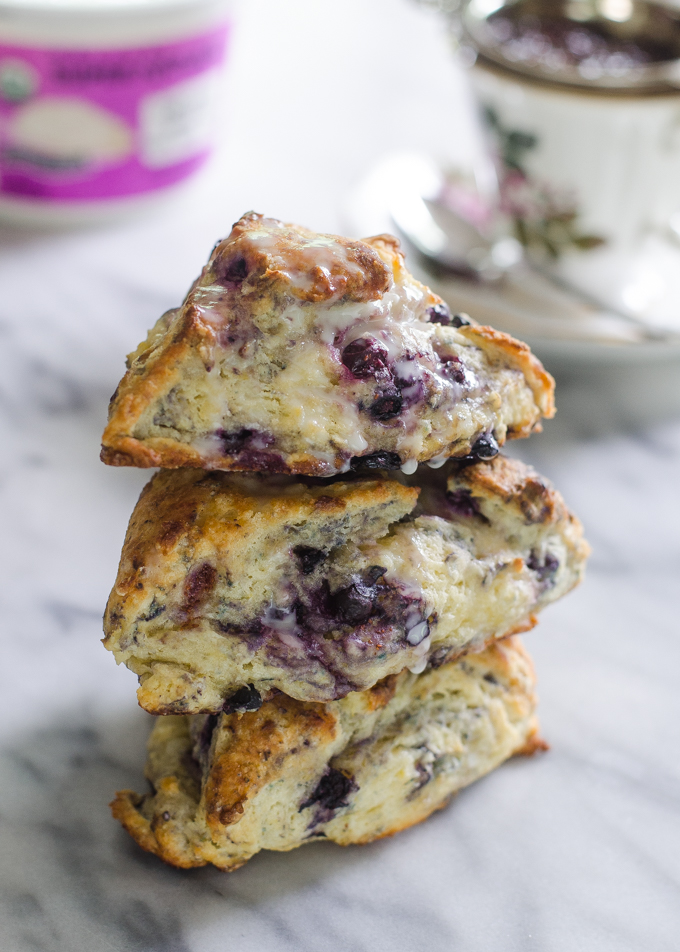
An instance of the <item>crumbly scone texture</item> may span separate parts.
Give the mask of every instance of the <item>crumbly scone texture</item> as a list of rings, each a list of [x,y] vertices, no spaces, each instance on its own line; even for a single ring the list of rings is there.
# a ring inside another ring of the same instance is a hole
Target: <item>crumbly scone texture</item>
[[[165,313],[127,362],[129,368],[112,399],[101,457],[108,464],[171,468],[191,466],[206,469],[328,476],[349,470],[353,459],[382,454],[396,467],[439,457],[477,455],[484,459],[490,442],[497,447],[510,437],[528,436],[543,417],[552,417],[554,383],[527,346],[500,332],[452,317],[444,302],[407,272],[396,238],[380,236],[362,241],[320,234],[250,212],[236,223],[229,237],[217,244],[206,266],[179,309]]]
[[[302,702],[280,694],[263,703],[259,710],[236,714],[159,717],[150,739],[146,774],[153,791],[143,797],[129,790],[119,792],[111,805],[113,813],[140,846],[177,867],[192,867],[213,864],[227,871],[237,868],[262,849],[286,851],[317,838],[326,838],[343,845],[367,842],[390,835],[419,822],[446,804],[452,795],[499,765],[514,753],[530,753],[544,746],[537,733],[534,669],[518,638],[512,638],[418,676],[404,671],[363,692],[326,704]]]
[[[304,701],[330,701],[367,688],[406,667],[417,672],[503,636],[531,628],[536,612],[566,593],[581,579],[588,550],[579,523],[550,484],[524,463],[500,456],[489,462],[463,466],[452,461],[438,469],[422,468],[412,477],[375,472],[371,477],[327,480],[179,470],[161,471],[145,488],[130,521],[117,578],[105,612],[105,647],[139,676],[138,702],[157,715],[228,711],[232,696],[246,689],[266,698],[274,689]]]

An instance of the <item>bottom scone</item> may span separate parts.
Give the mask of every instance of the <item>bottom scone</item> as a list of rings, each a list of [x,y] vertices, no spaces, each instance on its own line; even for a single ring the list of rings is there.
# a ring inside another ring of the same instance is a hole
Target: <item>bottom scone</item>
[[[451,795],[501,764],[514,753],[528,753],[544,745],[537,737],[535,682],[531,661],[517,637],[497,642],[487,649],[417,675],[406,671],[383,680],[372,688],[326,704],[298,701],[280,693],[252,711],[258,697],[244,688],[240,713],[159,717],[150,736],[147,775],[153,792],[145,796],[121,790],[112,804],[113,814],[142,847],[180,868],[213,864],[228,871],[237,868],[261,849],[286,851],[321,836],[347,846],[387,836],[421,821],[446,803]]]

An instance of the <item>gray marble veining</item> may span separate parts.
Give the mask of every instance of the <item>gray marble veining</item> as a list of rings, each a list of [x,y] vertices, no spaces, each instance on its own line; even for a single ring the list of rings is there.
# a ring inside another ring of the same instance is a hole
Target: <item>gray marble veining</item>
[[[135,679],[99,645],[101,618],[131,508],[148,473],[105,468],[97,458],[107,401],[122,372],[123,359],[159,313],[179,299],[217,236],[248,206],[324,228],[338,227],[333,211],[364,160],[347,151],[343,161],[322,142],[299,145],[296,131],[276,120],[281,149],[248,165],[234,142],[226,144],[222,159],[234,173],[222,180],[218,169],[171,207],[148,220],[105,230],[64,234],[0,232],[0,456],[2,669],[3,716],[0,733],[0,948],[9,952],[341,952],[352,950],[499,952],[675,952],[680,946],[680,654],[680,423],[661,423],[643,433],[599,432],[596,419],[616,416],[603,389],[600,410],[590,391],[579,413],[560,414],[543,435],[511,448],[553,479],[585,523],[594,551],[586,584],[548,612],[527,639],[539,670],[542,726],[553,749],[544,756],[512,762],[466,791],[446,810],[394,839],[355,849],[316,844],[289,854],[261,855],[231,876],[210,870],[176,871],[141,852],[110,817],[107,805],[117,788],[140,788],[149,718],[135,706]],[[399,65],[407,49],[435,78],[432,95],[442,115],[451,97],[437,82],[455,80],[434,17],[398,1],[348,2],[337,38],[326,33],[334,4],[298,0],[302,40],[328,43],[328,83],[339,69],[363,69],[366,84]],[[247,76],[248,55],[261,48],[274,57],[281,5],[261,0],[245,15],[230,89]],[[349,23],[385,38],[376,62],[356,65],[345,48]],[[233,95],[229,121],[248,130],[253,155],[265,156],[272,130],[248,124],[248,100]],[[385,103],[385,148],[405,144],[410,134],[398,105]],[[340,97],[333,122],[352,125],[368,144],[376,124]],[[291,93],[295,116],[304,115],[304,90]]]

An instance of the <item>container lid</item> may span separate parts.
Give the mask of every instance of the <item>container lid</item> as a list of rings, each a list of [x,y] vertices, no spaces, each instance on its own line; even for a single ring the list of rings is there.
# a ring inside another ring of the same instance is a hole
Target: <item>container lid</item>
[[[0,12],[25,11],[67,12],[66,13],[89,11],[98,12],[109,12],[119,10],[144,10],[162,7],[170,8],[181,7],[197,7],[205,4],[207,0],[0,0]]]
[[[680,89],[680,10],[649,0],[469,0],[462,13],[463,38],[479,56],[481,63],[487,62],[540,81],[610,92],[671,92]]]
[[[225,23],[235,0],[0,0],[0,42],[38,47],[72,49],[102,49],[125,48],[185,39],[202,31]]]

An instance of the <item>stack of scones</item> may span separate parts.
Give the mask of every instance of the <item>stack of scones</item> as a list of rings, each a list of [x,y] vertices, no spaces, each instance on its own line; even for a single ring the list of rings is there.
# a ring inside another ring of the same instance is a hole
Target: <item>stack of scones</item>
[[[180,868],[207,864],[234,870],[261,849],[288,850],[318,837],[344,844],[369,842],[422,821],[456,792],[518,753],[530,753],[543,745],[537,732],[534,670],[517,634],[535,625],[537,612],[579,583],[588,551],[579,523],[550,484],[529,467],[498,452],[506,439],[527,436],[554,413],[552,380],[524,343],[456,314],[407,272],[397,241],[386,235],[361,241],[323,235],[249,212],[215,249],[181,307],[163,315],[128,361],[128,370],[112,399],[101,457],[108,464],[158,468],[132,513],[116,581],[106,609],[104,645],[139,676],[138,703],[157,717],[148,747],[149,794],[120,791],[112,805],[114,815],[141,846]]]

